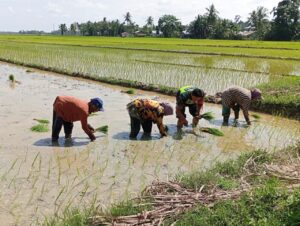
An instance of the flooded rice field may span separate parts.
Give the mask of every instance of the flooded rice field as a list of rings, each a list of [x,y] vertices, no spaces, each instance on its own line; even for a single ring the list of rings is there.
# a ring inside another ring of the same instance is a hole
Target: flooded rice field
[[[224,132],[225,137],[217,137],[204,133],[200,133],[196,136],[190,132],[191,128],[185,128],[185,133],[181,139],[176,132],[176,116],[165,117],[164,121],[169,127],[169,136],[159,140],[159,130],[154,126],[151,140],[143,140],[140,133],[138,140],[129,140],[129,118],[126,109],[126,104],[136,97],[148,97],[160,100],[167,100],[175,106],[175,98],[154,93],[139,91],[134,95],[130,95],[123,92],[126,88],[112,86],[35,70],[30,73],[26,72],[26,68],[5,64],[0,64],[0,172],[0,221],[2,225],[24,225],[35,224],[42,221],[44,217],[58,213],[62,210],[74,206],[84,206],[94,201],[99,205],[105,207],[114,202],[138,195],[143,188],[154,180],[168,180],[178,173],[206,168],[218,161],[222,161],[236,156],[241,153],[261,148],[271,151],[293,144],[300,139],[300,122],[262,114],[260,119],[253,122],[252,126],[247,129],[241,113],[239,127],[222,127],[221,106],[205,104],[205,111],[214,111],[216,118],[212,123],[200,120],[200,125],[217,128]],[[38,123],[33,119],[43,119],[52,120],[52,104],[57,95],[71,95],[88,100],[93,97],[101,97],[104,101],[105,111],[90,117],[88,122],[96,128],[103,125],[109,125],[108,134],[96,133],[96,142],[90,142],[86,134],[82,131],[80,123],[76,121],[73,132],[73,141],[65,142],[62,130],[58,146],[51,146],[51,129],[45,133],[34,133],[29,129]],[[8,79],[11,73],[19,83],[11,85]]]

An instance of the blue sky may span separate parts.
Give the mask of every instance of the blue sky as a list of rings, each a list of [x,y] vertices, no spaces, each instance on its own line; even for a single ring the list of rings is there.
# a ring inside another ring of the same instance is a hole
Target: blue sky
[[[152,16],[157,24],[159,17],[165,14],[171,14],[177,16],[183,24],[187,24],[195,18],[199,14],[204,14],[207,7],[213,3],[218,11],[221,18],[233,19],[237,15],[241,16],[242,20],[246,20],[250,12],[260,6],[264,6],[270,11],[277,6],[279,0],[206,0],[114,0],[0,0],[0,31],[38,30],[50,31],[57,28],[60,23],[66,23],[68,28],[71,23],[75,22],[98,21],[105,17],[109,20],[116,19],[123,21],[125,13],[129,11],[131,13],[133,21],[140,25],[144,25],[147,17]]]

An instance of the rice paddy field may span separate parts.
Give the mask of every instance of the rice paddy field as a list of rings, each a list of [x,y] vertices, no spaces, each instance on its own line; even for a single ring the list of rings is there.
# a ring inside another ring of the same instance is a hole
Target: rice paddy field
[[[179,173],[207,169],[216,162],[234,158],[243,153],[258,149],[272,152],[297,143],[300,137],[299,121],[260,113],[251,113],[252,126],[246,127],[242,117],[239,124],[234,126],[231,120],[229,127],[222,127],[221,106],[206,104],[204,110],[214,112],[215,119],[210,122],[201,120],[201,126],[216,128],[223,132],[225,136],[219,137],[205,133],[193,134],[190,127],[186,128],[182,138],[177,135],[175,115],[164,119],[169,128],[169,136],[159,140],[158,129],[154,128],[151,140],[144,140],[140,134],[137,141],[129,140],[129,118],[126,111],[126,104],[136,97],[146,97],[170,102],[175,107],[175,98],[151,92],[147,92],[115,86],[38,70],[34,68],[102,81],[127,81],[126,86],[136,81],[142,88],[147,85],[177,88],[184,85],[197,85],[211,95],[231,85],[250,87],[262,84],[281,83],[281,78],[300,78],[300,43],[292,42],[271,42],[192,40],[144,38],[116,38],[2,35],[0,39],[0,60],[29,67],[22,67],[0,62],[0,117],[1,121],[0,140],[0,220],[3,225],[38,225],[50,216],[58,217],[63,210],[78,207],[83,208],[93,203],[104,210],[114,203],[132,197],[138,196],[139,192],[154,180],[168,181]],[[106,112],[93,115],[88,119],[95,128],[108,125],[107,133],[97,132],[97,140],[91,143],[80,127],[80,123],[75,123],[73,140],[69,142],[61,137],[58,146],[52,146],[50,138],[51,132],[52,103],[57,95],[71,95],[86,99],[96,96],[103,98]],[[295,84],[295,94],[300,88]],[[297,84],[298,79],[291,83]]]
[[[80,37],[38,36],[0,36],[0,59],[11,62],[69,74],[78,74],[95,79],[109,78],[111,80],[123,79],[123,80],[140,82],[147,85],[151,84],[177,88],[184,85],[191,84],[201,87],[209,94],[221,91],[231,85],[237,85],[245,87],[251,87],[274,80],[282,75],[300,75],[300,44],[296,42],[279,42],[231,41],[191,40],[167,39],[139,38],[114,38]]]

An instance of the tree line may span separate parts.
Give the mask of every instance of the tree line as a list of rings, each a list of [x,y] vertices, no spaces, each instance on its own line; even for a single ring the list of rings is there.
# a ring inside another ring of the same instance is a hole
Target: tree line
[[[194,20],[187,25],[183,25],[179,19],[173,15],[162,15],[155,26],[153,17],[149,16],[142,27],[141,27],[133,21],[130,12],[125,13],[123,21],[117,20],[108,21],[105,16],[101,21],[95,22],[89,21],[85,23],[72,23],[68,28],[66,24],[60,24],[58,32],[62,35],[104,36],[151,36],[174,37],[182,37],[202,39],[241,39],[246,38],[260,40],[300,40],[300,22],[299,18],[300,14],[299,10],[300,0],[283,0],[269,12],[265,7],[259,7],[255,10],[249,13],[249,17],[246,21],[242,21],[240,16],[236,15],[234,20],[224,19],[219,17],[219,13],[213,4],[208,7],[203,15],[197,15]],[[271,19],[268,18],[271,14]]]

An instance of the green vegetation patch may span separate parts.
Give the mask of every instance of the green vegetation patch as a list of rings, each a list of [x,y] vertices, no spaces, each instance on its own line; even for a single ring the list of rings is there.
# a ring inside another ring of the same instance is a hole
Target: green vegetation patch
[[[140,213],[147,210],[151,210],[152,209],[152,205],[151,204],[147,204],[141,205],[141,203],[132,201],[125,201],[120,203],[119,203],[112,206],[109,212],[112,217],[124,216],[133,215]]]
[[[213,226],[224,225],[299,225],[300,221],[300,189],[298,189],[289,195],[285,189],[277,188],[276,182],[270,180],[266,185],[261,188],[256,189],[252,192],[244,195],[237,200],[231,200],[219,201],[211,208],[201,205],[195,208],[194,210],[180,216],[180,217],[170,220],[169,223],[176,221],[176,225],[215,225]]]
[[[284,116],[296,118],[296,119],[300,120],[300,76],[284,76],[279,79],[277,79],[266,84],[261,85],[257,88],[261,89],[264,100],[253,104],[253,109],[273,114],[276,114]]]

